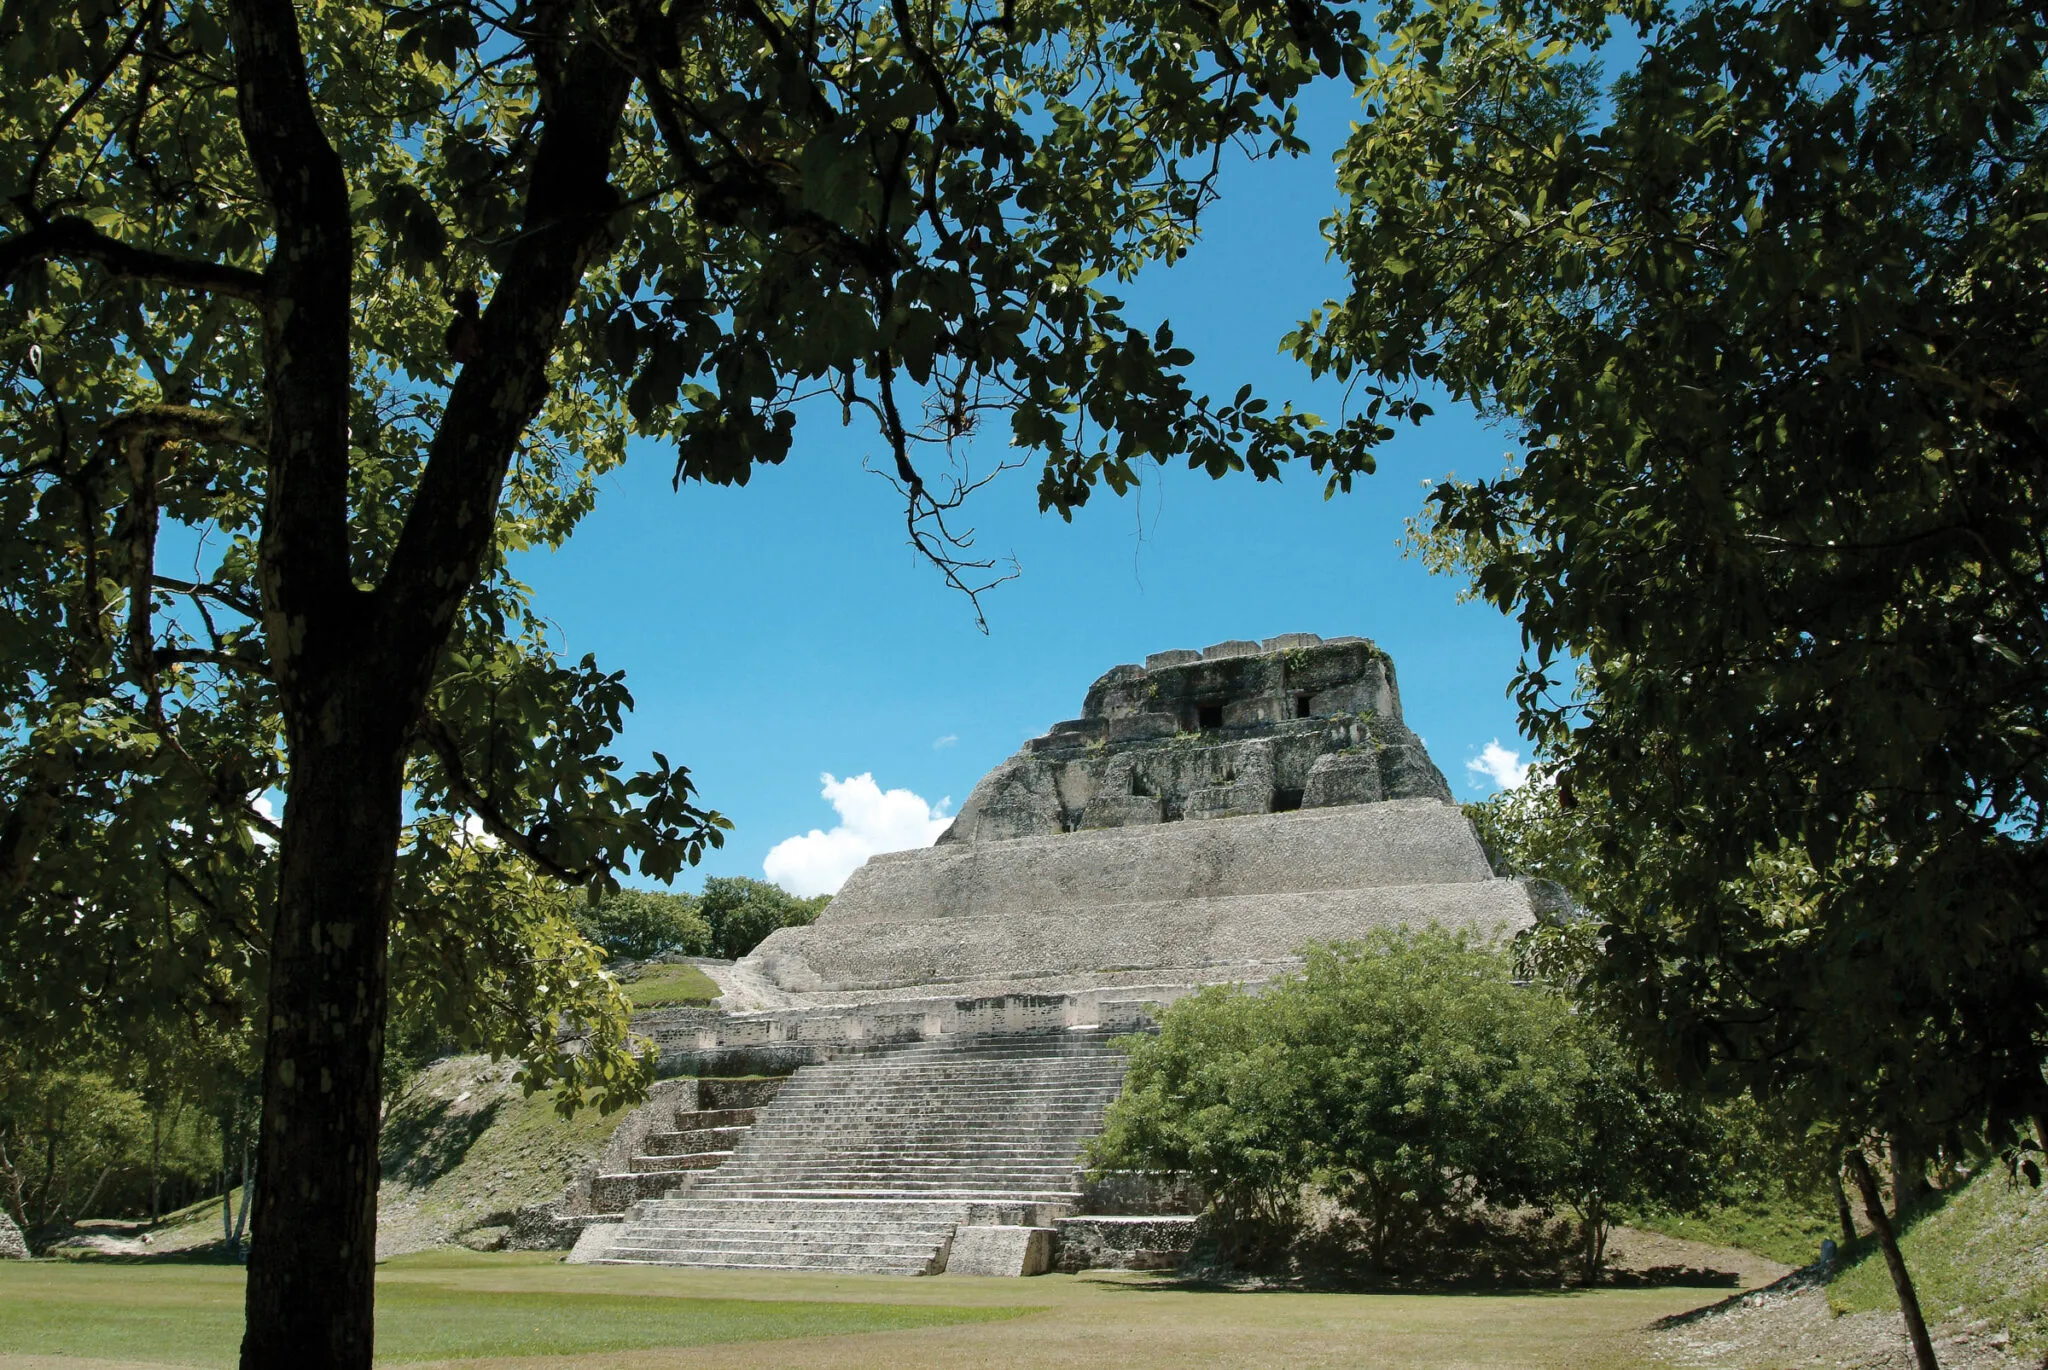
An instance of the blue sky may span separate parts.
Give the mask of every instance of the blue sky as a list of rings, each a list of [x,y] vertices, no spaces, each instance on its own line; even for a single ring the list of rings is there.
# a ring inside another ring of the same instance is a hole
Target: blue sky
[[[559,628],[562,649],[626,671],[637,705],[621,755],[634,764],[655,748],[691,768],[703,799],[736,823],[726,845],[677,886],[692,889],[707,875],[759,875],[776,843],[840,823],[820,778],[871,775],[879,790],[905,790],[949,814],[981,775],[1053,722],[1077,715],[1086,686],[1109,667],[1156,651],[1296,631],[1371,636],[1395,657],[1407,715],[1462,798],[1494,789],[1467,768],[1493,740],[1526,755],[1505,690],[1519,652],[1516,628],[1488,606],[1457,603],[1458,586],[1403,556],[1397,541],[1433,479],[1498,471],[1510,436],[1442,403],[1436,415],[1381,449],[1379,472],[1330,502],[1305,468],[1277,484],[1152,467],[1141,495],[1098,498],[1068,523],[1036,513],[1033,470],[1012,471],[979,494],[971,511],[982,550],[1016,557],[1023,574],[985,597],[990,633],[979,632],[968,604],[907,549],[895,491],[861,464],[882,447],[871,426],[840,427],[836,407],[803,414],[792,458],[737,489],[669,486],[672,456],[648,444],[608,479],[595,511],[562,551],[527,555],[515,569]],[[1348,126],[1350,103],[1333,86],[1303,106],[1313,152],[1299,161],[1232,165],[1195,253],[1124,291],[1134,327],[1170,319],[1178,342],[1196,352],[1195,383],[1222,398],[1249,380],[1267,397],[1335,417],[1344,397],[1277,352],[1279,337],[1343,283],[1317,228],[1336,202],[1331,158]],[[925,811],[900,795],[878,819],[875,795],[838,789],[857,823],[926,835]],[[870,839],[841,833],[838,848]]]

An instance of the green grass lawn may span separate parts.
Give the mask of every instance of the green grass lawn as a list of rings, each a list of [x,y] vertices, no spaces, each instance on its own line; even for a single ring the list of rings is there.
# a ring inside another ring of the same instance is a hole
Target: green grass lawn
[[[696,966],[687,964],[647,966],[637,978],[622,986],[635,1009],[708,1004],[722,993],[715,981]]]
[[[377,1354],[380,1362],[566,1355],[867,1333],[1012,1318],[1031,1309],[623,1293],[478,1288],[477,1275],[527,1264],[559,1268],[559,1257],[545,1253],[484,1257],[435,1253],[390,1262],[379,1272]],[[242,1328],[243,1271],[239,1267],[101,1262],[47,1262],[0,1268],[0,1347],[8,1352],[197,1366],[234,1365]]]
[[[1136,1370],[1197,1364],[1266,1367],[1354,1365],[1423,1370],[1518,1367],[1540,1370],[1634,1370],[1644,1362],[1643,1330],[1656,1318],[1721,1298],[1723,1290],[1677,1289],[1417,1294],[1246,1291],[1185,1284],[1160,1275],[1106,1273],[1005,1280],[565,1266],[552,1254],[439,1251],[391,1261],[379,1269],[378,1357],[381,1362],[462,1361],[473,1370],[515,1370],[544,1355],[551,1370],[908,1370],[922,1366],[999,1364],[1019,1370],[1093,1364]],[[234,1266],[101,1260],[0,1265],[0,1370],[50,1366],[36,1357],[94,1358],[103,1364],[223,1366],[233,1362],[239,1337],[243,1271]]]

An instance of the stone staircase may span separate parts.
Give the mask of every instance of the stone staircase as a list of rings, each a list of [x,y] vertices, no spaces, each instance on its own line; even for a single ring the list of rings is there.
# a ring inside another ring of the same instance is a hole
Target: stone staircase
[[[783,1082],[772,1080],[700,1080],[688,1100],[698,1107],[657,1105],[658,1115],[645,1131],[635,1134],[624,1170],[598,1175],[591,1183],[590,1205],[595,1214],[621,1213],[638,1201],[660,1197],[726,1162],[757,1119],[758,1106],[773,1098]]]
[[[668,1197],[641,1201],[589,1259],[624,1263],[923,1274],[943,1270],[955,1228],[962,1225],[1042,1226],[1080,1202],[1079,1151],[1100,1129],[1104,1111],[1120,1090],[1126,1062],[1104,1031],[1067,1031],[977,1037],[911,1044],[801,1068],[737,1141],[717,1169],[683,1176],[686,1187]]]

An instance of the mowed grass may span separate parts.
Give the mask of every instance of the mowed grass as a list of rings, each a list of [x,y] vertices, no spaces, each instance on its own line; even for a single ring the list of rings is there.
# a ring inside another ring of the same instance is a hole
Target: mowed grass
[[[554,1256],[461,1259],[437,1254],[391,1262],[379,1276],[377,1358],[381,1362],[572,1355],[866,1333],[1017,1317],[1029,1309],[928,1306],[813,1300],[798,1301],[567,1289],[509,1290],[476,1287],[478,1272],[512,1264],[558,1265]],[[242,1330],[243,1273],[239,1267],[72,1261],[0,1269],[0,1349],[26,1356],[57,1356],[189,1366],[234,1365]]]
[[[633,980],[621,986],[635,1009],[708,1004],[722,993],[716,982],[696,966],[688,964],[649,965]]]
[[[1166,1276],[1109,1273],[1027,1279],[907,1278],[563,1265],[547,1254],[434,1253],[392,1261],[380,1269],[378,1359],[386,1364],[442,1360],[510,1370],[543,1355],[550,1370],[701,1370],[765,1366],[889,1370],[946,1365],[1174,1367],[1183,1366],[1543,1367],[1558,1370],[1614,1370],[1645,1364],[1644,1331],[1654,1319],[1725,1297],[1725,1290],[1677,1289],[1441,1294],[1245,1292],[1181,1284]],[[212,1366],[232,1363],[239,1337],[242,1271],[221,1266],[56,1262],[0,1266],[0,1370],[40,1370],[79,1357],[111,1364]]]

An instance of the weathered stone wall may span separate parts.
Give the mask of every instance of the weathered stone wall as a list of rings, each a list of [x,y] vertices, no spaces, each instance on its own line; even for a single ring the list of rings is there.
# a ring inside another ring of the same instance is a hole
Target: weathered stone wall
[[[1264,641],[1223,642],[1203,651],[1154,653],[1143,666],[1117,666],[1089,688],[1081,718],[1057,724],[979,782],[941,843],[968,843],[1407,798],[1451,799],[1449,787],[1403,719],[1392,661],[1362,637],[1322,641],[1311,634],[1290,634]]]
[[[1201,1231],[1201,1219],[1193,1216],[1083,1216],[1058,1219],[1051,1268],[1064,1274],[1093,1269],[1170,1269],[1180,1266],[1189,1255]]]
[[[27,1259],[31,1253],[20,1230],[8,1213],[0,1210],[0,1259]]]
[[[890,922],[946,917],[987,918],[1153,902],[1488,881],[1495,876],[1470,823],[1454,805],[1411,800],[1287,814],[1257,815],[1220,823],[1163,825],[1137,832],[1078,833],[993,843],[957,844],[875,856],[853,874],[814,926]],[[764,946],[781,946],[806,928],[773,933]]]
[[[1487,933],[1518,928],[1530,921],[1529,895],[1520,883],[1496,878],[1470,824],[1455,806],[1408,799],[1320,810],[995,842],[963,843],[874,857],[854,875],[814,925],[774,932],[747,961],[749,968],[787,991],[809,994],[1011,979],[1089,983],[1105,973],[1193,973],[1197,979],[1261,979],[1309,942],[1353,939],[1376,927],[1436,924]]]

